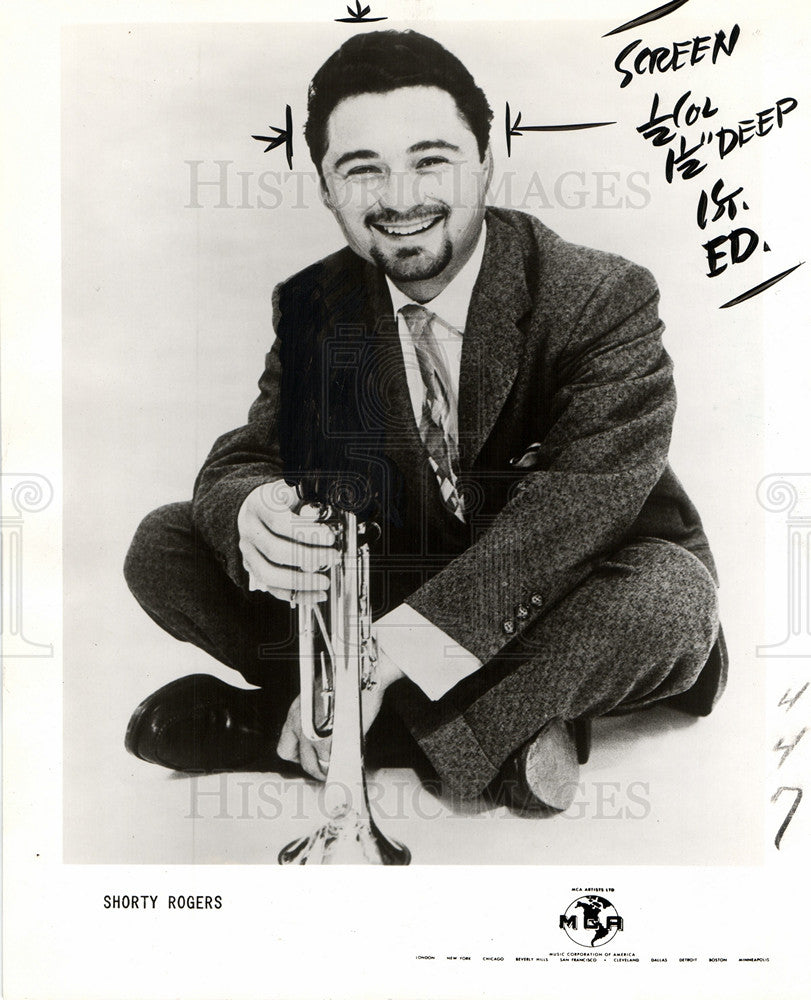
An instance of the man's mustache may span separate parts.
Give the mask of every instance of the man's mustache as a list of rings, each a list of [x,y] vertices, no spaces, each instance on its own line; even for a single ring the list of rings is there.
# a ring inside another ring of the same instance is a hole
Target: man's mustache
[[[450,212],[446,205],[437,205],[432,207],[422,206],[416,206],[404,214],[391,209],[378,210],[368,213],[365,219],[365,225],[406,225],[435,219],[439,216],[446,218]]]

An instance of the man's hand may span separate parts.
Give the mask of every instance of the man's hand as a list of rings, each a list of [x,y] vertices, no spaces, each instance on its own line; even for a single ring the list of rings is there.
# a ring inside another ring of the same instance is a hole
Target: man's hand
[[[322,601],[326,599],[329,582],[328,572],[338,554],[335,547],[336,537],[331,526],[317,522],[318,509],[308,505],[298,509],[300,502],[294,489],[280,479],[258,487],[249,494],[241,506],[238,516],[239,546],[248,576],[250,589],[265,591],[283,601]]]
[[[307,773],[318,780],[326,780],[331,748],[331,737],[312,742],[304,736],[301,726],[300,696],[297,696],[291,705],[277,745],[277,754],[284,759],[299,764]],[[364,736],[368,732],[380,711],[386,690],[397,680],[405,676],[389,658],[381,653],[374,675],[377,683],[372,687],[361,692],[361,706]]]
[[[300,695],[295,698],[290,707],[277,746],[277,753],[281,758],[298,764],[311,776],[322,781],[326,779],[330,756],[331,738],[325,738],[312,743],[303,733],[301,723],[301,702]]]

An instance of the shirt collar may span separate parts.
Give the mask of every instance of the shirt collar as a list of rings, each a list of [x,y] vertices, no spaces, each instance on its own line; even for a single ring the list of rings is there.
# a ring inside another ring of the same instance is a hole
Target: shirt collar
[[[480,270],[484,252],[486,233],[486,223],[483,223],[477,243],[470,257],[460,271],[444,289],[430,301],[420,304],[428,308],[446,324],[463,334],[474,286]],[[386,276],[395,315],[404,306],[410,304],[419,304],[405,294]]]

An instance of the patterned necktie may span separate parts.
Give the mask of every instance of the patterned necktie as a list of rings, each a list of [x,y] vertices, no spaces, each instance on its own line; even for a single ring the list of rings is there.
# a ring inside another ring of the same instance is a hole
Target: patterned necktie
[[[424,395],[419,427],[420,436],[429,456],[429,462],[438,482],[442,498],[447,508],[461,521],[465,522],[464,505],[457,489],[458,445],[451,429],[454,422],[449,395],[450,378],[432,326],[433,313],[421,306],[405,305],[400,311],[405,319],[414,344],[424,388]]]

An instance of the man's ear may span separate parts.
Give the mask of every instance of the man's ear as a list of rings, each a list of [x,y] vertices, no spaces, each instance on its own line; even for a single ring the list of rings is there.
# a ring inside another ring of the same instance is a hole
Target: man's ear
[[[319,194],[322,202],[331,212],[335,211],[334,203],[328,189],[323,175],[321,174],[319,182]]]
[[[489,142],[482,161],[482,165],[485,181],[485,192],[489,190],[492,179],[494,167],[494,162],[490,144]]]

